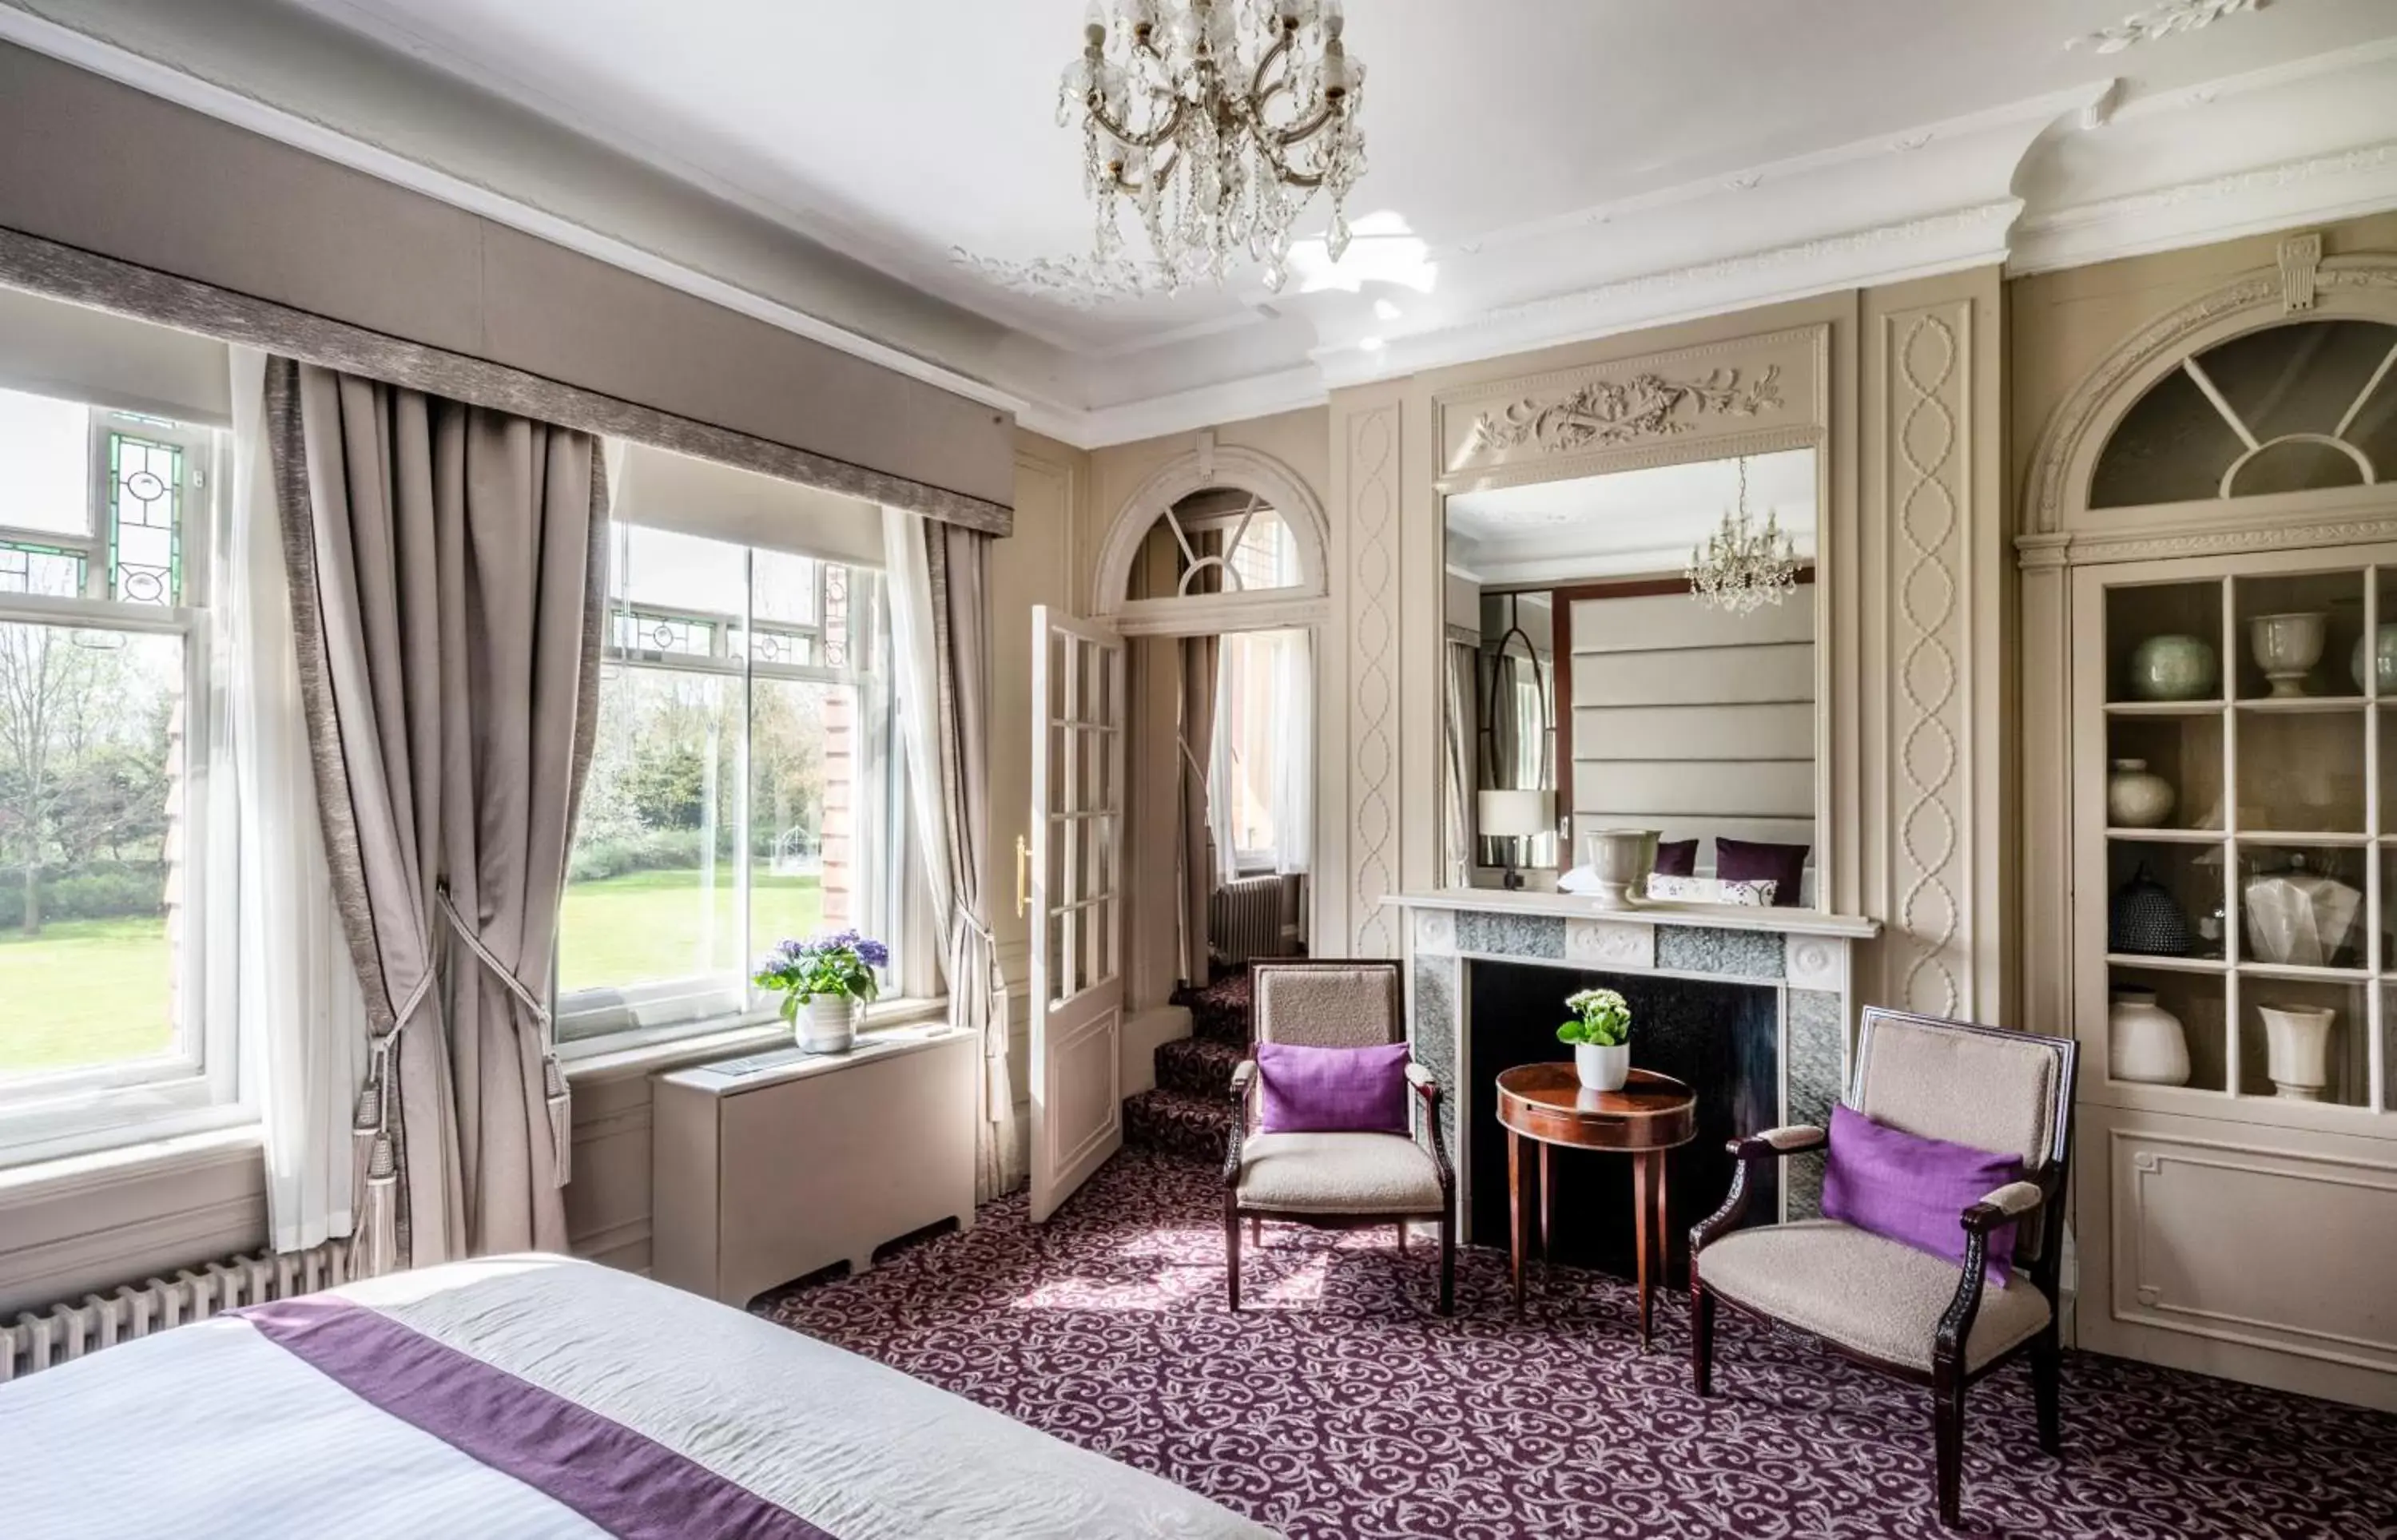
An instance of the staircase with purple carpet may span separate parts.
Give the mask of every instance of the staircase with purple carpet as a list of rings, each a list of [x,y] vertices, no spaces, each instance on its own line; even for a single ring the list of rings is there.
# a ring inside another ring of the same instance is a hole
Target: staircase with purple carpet
[[[1246,967],[1223,972],[1204,987],[1178,989],[1171,1002],[1192,1012],[1193,1036],[1159,1046],[1155,1053],[1157,1088],[1127,1099],[1124,1108],[1125,1144],[1181,1158],[1218,1164],[1223,1161],[1232,1115],[1228,1084],[1233,1068],[1249,1056],[1251,1042],[1251,983]]]

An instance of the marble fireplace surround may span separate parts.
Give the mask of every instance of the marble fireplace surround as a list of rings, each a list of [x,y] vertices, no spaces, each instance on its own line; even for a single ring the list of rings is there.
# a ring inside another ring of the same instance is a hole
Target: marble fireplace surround
[[[1845,1082],[1854,1013],[1852,949],[1880,934],[1879,921],[1802,909],[1652,903],[1632,910],[1607,910],[1574,896],[1472,889],[1387,896],[1383,902],[1406,912],[1408,1021],[1415,1056],[1440,1080],[1443,1135],[1457,1173],[1459,1216],[1469,1215],[1475,1174],[1460,1118],[1471,1075],[1467,962],[1478,959],[1569,969],[1750,985],[1774,992],[1779,1025],[1780,1122],[1824,1122]],[[1795,1178],[1784,1187],[1784,1214],[1812,1212],[1808,1184]]]

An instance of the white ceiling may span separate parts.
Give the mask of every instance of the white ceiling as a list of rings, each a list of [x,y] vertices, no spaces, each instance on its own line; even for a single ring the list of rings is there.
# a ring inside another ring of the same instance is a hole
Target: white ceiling
[[[1738,499],[1738,461],[1726,459],[1671,465],[1589,477],[1462,493],[1445,499],[1450,566],[1461,576],[1493,586],[1679,572],[1693,548],[1716,530]],[[1814,450],[1801,449],[1748,458],[1748,509],[1759,525],[1771,511],[1803,559],[1814,554],[1816,480]]]
[[[957,259],[1074,259],[1091,246],[1077,134],[1053,123],[1056,76],[1076,51],[1083,0],[0,0],[100,37],[305,119],[555,214],[556,149],[429,122],[408,125],[395,88],[352,89],[319,38],[300,46],[304,10],[395,63],[476,87],[856,260],[926,312],[851,284],[806,312],[1016,396],[1029,422],[1090,444],[1314,401],[1339,383],[1790,295],[1994,259],[2045,266],[2397,203],[2397,5],[2389,0],[2282,0],[2106,54],[2091,34],[2138,13],[2210,12],[2219,0],[1355,0],[1346,36],[1370,71],[1363,116],[1371,164],[1350,210],[1368,229],[1342,265],[1269,297],[1252,274],[1219,292],[1081,306],[1014,291]],[[696,273],[772,298],[772,278],[727,273],[707,232],[687,219],[658,232],[604,231]],[[234,13],[283,18],[236,54],[210,37]],[[601,227],[608,211],[587,202],[569,218]],[[429,85],[423,116],[457,113]]]

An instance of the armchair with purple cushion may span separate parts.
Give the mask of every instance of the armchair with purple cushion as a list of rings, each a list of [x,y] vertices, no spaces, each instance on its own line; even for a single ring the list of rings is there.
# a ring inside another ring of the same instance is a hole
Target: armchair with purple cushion
[[[1445,1316],[1453,1310],[1454,1263],[1454,1178],[1440,1135],[1438,1082],[1420,1063],[1403,1064],[1407,1095],[1419,1105],[1418,1133],[1347,1131],[1256,1132],[1259,1066],[1253,1058],[1236,1067],[1229,1085],[1235,1111],[1225,1168],[1227,1290],[1230,1309],[1239,1309],[1241,1219],[1249,1219],[1252,1242],[1261,1242],[1265,1218],[1331,1228],[1395,1225],[1399,1250],[1405,1250],[1408,1223],[1429,1222],[1439,1225],[1440,1261],[1438,1311]],[[1262,961],[1252,965],[1253,1027],[1258,1042],[1332,1048],[1381,1047],[1405,1041],[1399,964],[1386,961]]]
[[[1933,1389],[1938,1516],[1943,1526],[1958,1523],[1966,1388],[2019,1356],[2029,1359],[2041,1448],[2060,1454],[2060,1346],[2056,1301],[2062,1239],[2056,1200],[2065,1188],[2077,1049],[2071,1041],[1872,1008],[1863,1014],[1844,1111],[1906,1135],[1985,1158],[1994,1153],[2021,1175],[1958,1203],[1954,1229],[1903,1240],[1830,1216],[1740,1229],[1755,1166],[1829,1147],[1833,1135],[1811,1124],[1776,1128],[1732,1143],[1738,1163],[1727,1201],[1692,1230],[1693,1377],[1697,1395],[1711,1395],[1713,1331],[1718,1300],[1745,1314],[1793,1326],[1881,1372]],[[2014,1275],[2002,1287],[1991,1285],[1992,1241],[2010,1225]]]

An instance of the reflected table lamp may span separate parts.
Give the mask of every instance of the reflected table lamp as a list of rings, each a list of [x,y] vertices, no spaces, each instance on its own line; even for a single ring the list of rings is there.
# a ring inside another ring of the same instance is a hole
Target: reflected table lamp
[[[1542,789],[1481,790],[1477,795],[1477,814],[1480,835],[1506,841],[1505,887],[1511,890],[1523,887],[1523,878],[1518,870],[1520,841],[1553,831],[1556,820],[1554,790]]]

